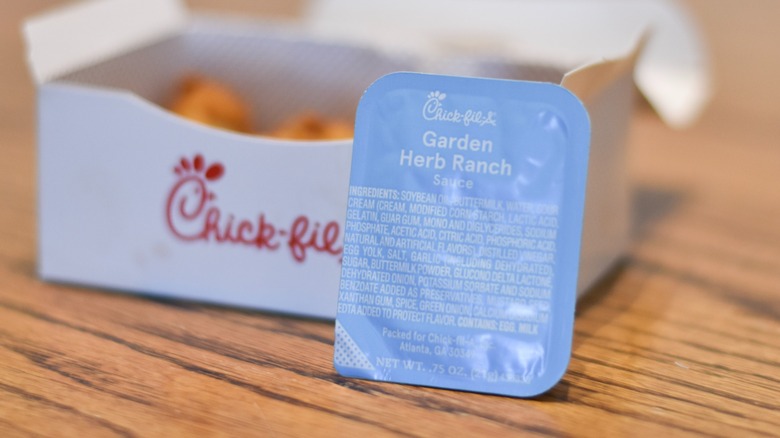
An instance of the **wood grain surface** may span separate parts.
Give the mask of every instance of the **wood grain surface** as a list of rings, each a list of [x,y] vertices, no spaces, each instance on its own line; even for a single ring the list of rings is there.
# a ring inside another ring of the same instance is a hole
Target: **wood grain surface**
[[[779,1],[744,2],[699,0],[686,2],[704,29],[712,49],[717,94],[700,123],[682,132],[668,129],[646,108],[641,108],[634,121],[630,142],[630,170],[635,182],[635,242],[622,265],[600,283],[578,307],[572,361],[563,381],[545,396],[527,400],[339,378],[332,366],[333,323],[186,302],[160,300],[41,282],[36,276],[34,88],[26,70],[19,28],[22,18],[64,1],[4,0],[0,10],[0,273],[0,436],[398,436],[661,436],[706,435],[727,437],[780,436],[780,124]],[[192,2],[197,6],[276,14],[294,13],[301,4],[203,1]]]

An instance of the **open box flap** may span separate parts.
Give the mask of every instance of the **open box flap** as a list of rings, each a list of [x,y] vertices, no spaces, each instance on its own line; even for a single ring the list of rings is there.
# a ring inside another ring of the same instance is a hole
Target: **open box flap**
[[[630,52],[624,56],[585,64],[566,73],[560,84],[576,95],[582,102],[586,104],[612,82],[623,76],[635,71],[638,57],[645,51],[649,34],[644,34],[638,41]]]
[[[710,77],[704,46],[692,22],[675,2],[668,0],[430,0],[421,3],[411,0],[377,0],[370,2],[347,0],[320,0],[312,2],[306,17],[307,25],[313,33],[322,37],[371,45],[391,52],[410,53],[430,57],[443,57],[469,55],[496,56],[519,62],[551,65],[568,70],[589,63],[631,56],[637,36],[650,28],[652,35],[638,60],[634,78],[638,87],[664,120],[671,126],[683,126],[693,122],[710,97]]]
[[[24,30],[28,51],[28,63],[36,82],[42,83],[67,73],[168,36],[177,32],[186,24],[186,12],[180,0],[105,0],[79,3],[38,16],[25,22]]]

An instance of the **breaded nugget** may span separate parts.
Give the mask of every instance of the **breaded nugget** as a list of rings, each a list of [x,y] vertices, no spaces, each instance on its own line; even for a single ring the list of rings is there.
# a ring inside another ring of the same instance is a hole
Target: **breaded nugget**
[[[305,112],[288,119],[275,129],[269,133],[270,136],[278,138],[300,140],[326,140],[347,139],[353,137],[353,129],[351,125],[345,122],[338,120],[330,120],[326,119],[314,112]]]
[[[183,79],[178,92],[169,107],[171,111],[191,120],[224,129],[246,133],[251,132],[250,111],[248,106],[234,91],[222,84],[211,79],[191,74]]]

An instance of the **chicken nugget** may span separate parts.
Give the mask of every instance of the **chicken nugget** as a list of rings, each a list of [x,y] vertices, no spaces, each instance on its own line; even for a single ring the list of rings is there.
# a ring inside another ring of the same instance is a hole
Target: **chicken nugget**
[[[169,109],[185,118],[218,128],[247,133],[251,131],[250,112],[248,105],[232,90],[226,86],[211,79],[195,75],[191,75],[184,78],[177,94],[170,104]]]
[[[328,140],[347,139],[353,137],[353,129],[351,125],[343,121],[337,120],[329,120],[314,112],[309,111],[297,115],[287,120],[269,133],[270,136],[278,138],[298,140]]]

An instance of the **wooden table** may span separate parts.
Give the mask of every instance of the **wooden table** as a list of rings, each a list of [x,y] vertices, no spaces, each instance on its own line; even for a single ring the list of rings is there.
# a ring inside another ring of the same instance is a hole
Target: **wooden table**
[[[0,233],[0,436],[270,436],[489,435],[659,436],[697,434],[720,436],[780,435],[780,118],[779,1],[766,0],[749,3],[699,0],[688,2],[711,41],[718,93],[700,123],[687,131],[671,131],[646,108],[636,116],[630,143],[630,170],[636,181],[637,239],[621,268],[603,282],[579,305],[571,366],[563,381],[542,398],[525,400],[340,378],[331,366],[333,323],[189,303],[164,301],[41,282],[36,276],[34,89],[24,66],[19,20],[59,1],[6,0],[0,8]],[[222,8],[256,8],[276,13],[290,8],[280,1],[258,6],[235,0]]]

